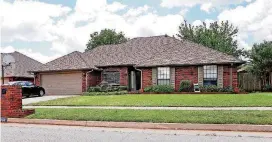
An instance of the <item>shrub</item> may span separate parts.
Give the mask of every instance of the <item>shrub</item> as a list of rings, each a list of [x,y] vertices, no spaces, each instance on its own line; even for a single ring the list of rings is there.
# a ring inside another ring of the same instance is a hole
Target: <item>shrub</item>
[[[180,83],[179,91],[182,92],[191,92],[192,90],[192,84],[190,80],[181,80]]]
[[[89,87],[87,91],[90,92],[100,92],[101,90],[101,88],[99,87]]]
[[[218,92],[218,87],[215,85],[208,85],[210,86],[206,86],[208,87],[207,90],[209,92]]]
[[[174,92],[174,90],[173,86],[169,85],[153,85],[155,86],[151,86],[144,88],[144,92],[148,92],[163,93],[169,93]]]
[[[145,88],[144,87],[144,92],[152,92],[153,90],[153,86],[149,86]]]
[[[107,92],[122,91],[127,90],[127,86],[116,86],[102,85],[104,86],[90,87],[88,88],[87,92]]]
[[[120,91],[127,90],[129,88],[126,86],[118,86],[118,90]]]
[[[229,86],[228,87],[224,87],[223,90],[223,92],[234,92],[234,91],[233,87]]]
[[[203,86],[200,86],[200,91],[203,92],[234,92],[233,88],[231,87],[226,87],[220,88],[215,85],[207,85]]]
[[[265,91],[272,91],[272,85],[266,84],[263,89]]]
[[[82,94],[85,96],[94,96],[109,95],[123,95],[129,93],[126,91],[114,91],[112,92],[86,92]]]
[[[159,93],[169,93],[174,92],[174,90],[173,86],[169,85],[157,85],[153,86],[153,88],[154,92]]]

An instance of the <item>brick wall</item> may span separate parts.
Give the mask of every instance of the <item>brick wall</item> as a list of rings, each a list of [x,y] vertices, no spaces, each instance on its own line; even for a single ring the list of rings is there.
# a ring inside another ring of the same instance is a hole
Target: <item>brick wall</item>
[[[223,86],[226,87],[231,86],[231,84],[233,88],[238,87],[238,80],[237,67],[233,66],[232,69],[232,85],[231,83],[230,76],[231,66],[224,66],[223,69]]]
[[[142,70],[142,89],[143,89],[148,86],[151,86],[152,84],[152,68],[145,68],[140,70]]]
[[[35,76],[35,83],[34,81],[35,85],[40,86],[41,82],[40,83],[41,79],[41,75],[38,73],[36,73]]]
[[[101,80],[101,72],[99,71],[92,71],[94,72],[90,72],[88,75],[88,84],[89,88],[91,86],[98,86],[96,85],[100,84]]]
[[[116,71],[120,72],[120,85],[127,86],[128,86],[128,68],[126,67],[111,67],[107,68],[104,68],[103,71]],[[101,80],[102,78],[102,73],[101,75]]]
[[[86,82],[86,72],[82,72],[82,92],[86,92],[87,91]]]
[[[182,80],[189,80],[193,82],[191,83],[198,83],[198,67],[196,66],[189,66],[187,67],[176,67],[175,70],[175,90],[178,91],[181,79]]]
[[[24,117],[31,114],[35,112],[35,110],[31,109],[22,110],[22,90],[20,86],[6,86],[2,85],[1,88],[1,117]],[[6,90],[6,93],[2,92],[2,90]]]

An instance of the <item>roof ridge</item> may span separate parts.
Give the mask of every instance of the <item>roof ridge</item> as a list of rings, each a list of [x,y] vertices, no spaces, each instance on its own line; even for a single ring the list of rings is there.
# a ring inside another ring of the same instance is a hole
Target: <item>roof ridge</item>
[[[229,56],[241,61],[242,61],[242,60],[234,56],[223,52],[209,47],[207,46],[205,46],[199,43],[197,43],[187,39],[182,39],[185,41],[189,42],[193,44],[200,45],[200,46],[209,50],[211,50],[224,55],[227,56]]]
[[[154,54],[149,58],[146,58],[144,59],[145,61],[154,59],[157,55],[158,56],[159,55]],[[176,45],[180,43],[165,43],[167,44],[163,44],[159,46],[158,47],[158,48],[166,45],[173,45],[171,44]],[[165,48],[164,50],[163,48],[163,51],[157,53],[160,55],[162,54],[167,50],[169,50],[169,48]]]
[[[77,52],[77,53],[82,61],[84,62],[85,66],[89,67],[92,66],[88,64],[86,60],[82,57],[83,55],[83,53],[79,52]]]
[[[73,51],[73,52],[66,54],[57,58],[46,63],[43,65],[46,65],[50,63],[52,63],[52,62],[64,57],[69,56],[72,54],[79,52],[80,53],[79,51]]]
[[[129,40],[131,40],[139,38],[148,38],[161,37],[171,37],[167,35],[157,35],[155,36],[145,36],[139,37],[135,37]]]
[[[12,52],[15,53],[17,53],[26,57],[29,59],[30,59],[43,65],[44,64],[40,62],[22,53],[17,51]]]

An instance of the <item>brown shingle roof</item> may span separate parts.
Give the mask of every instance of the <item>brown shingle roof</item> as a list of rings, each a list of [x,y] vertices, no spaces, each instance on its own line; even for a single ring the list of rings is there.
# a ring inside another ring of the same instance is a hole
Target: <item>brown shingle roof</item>
[[[83,58],[83,56],[81,52],[75,51],[71,53],[63,56],[47,63],[42,66],[31,71],[35,72],[44,71],[53,71],[68,70],[72,70],[87,69],[92,68],[87,63]]]
[[[3,56],[8,54],[12,56],[15,60],[15,63],[10,67],[8,67],[4,69],[5,77],[33,77],[33,75],[26,71],[37,68],[43,65],[43,64],[23,54],[16,51],[12,53],[1,53],[1,62],[2,64]]]
[[[215,64],[221,64],[238,63],[243,63],[243,61],[236,58],[232,56],[204,46],[199,44],[197,44],[187,40],[182,40],[184,41],[180,41],[165,45],[164,48],[168,49],[160,53],[156,55],[155,55],[147,60],[141,62],[136,66],[146,67],[150,66],[177,65],[194,65]]]
[[[175,38],[167,36],[154,36],[152,37],[141,37],[132,39],[125,43],[120,44],[116,45],[104,45],[83,53],[78,52],[74,52],[57,59],[46,64],[40,71],[63,70],[67,70],[82,69],[91,68],[96,69],[96,67],[111,66],[134,65],[140,67],[156,66],[167,65],[181,65],[214,64],[239,63],[243,63],[244,62],[234,57],[189,41],[185,40],[181,41]]]
[[[95,66],[109,66],[128,65],[136,65],[142,61],[146,60],[155,55],[164,51],[165,49],[165,45],[172,43],[177,39],[161,36],[156,36],[154,37],[143,37],[135,38],[125,43],[116,45],[107,45],[98,47],[90,51],[83,53],[89,62]]]

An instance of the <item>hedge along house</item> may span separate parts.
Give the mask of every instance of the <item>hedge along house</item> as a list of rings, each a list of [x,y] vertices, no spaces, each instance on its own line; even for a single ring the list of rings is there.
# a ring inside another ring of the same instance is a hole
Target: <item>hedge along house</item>
[[[179,40],[172,37],[164,36],[155,36],[153,37],[141,37],[132,39],[125,43],[114,45],[104,45],[83,53],[76,51],[52,61],[38,69],[30,71],[35,73],[36,80],[36,84],[43,86],[48,94],[80,94],[88,89],[87,87],[99,85],[103,80],[113,84],[129,86],[128,87],[130,91],[142,89],[148,86],[155,85],[168,84],[173,86],[177,91],[181,80],[189,80],[193,83],[198,83],[201,85],[216,85],[220,87],[228,86],[237,87],[238,83],[237,78],[237,66],[242,64],[244,62],[234,57],[186,40]]]
[[[28,72],[28,70],[36,68],[43,65],[43,64],[23,54],[19,52],[15,51],[16,52],[8,53],[1,53],[1,65],[3,64],[2,60],[5,55],[10,55],[14,58],[15,62],[16,63],[12,63],[11,66],[5,67],[4,70],[4,83],[7,83],[11,81],[29,81],[34,82],[34,75]],[[2,69],[1,71],[1,77],[2,75]],[[2,77],[0,82],[2,83]]]

